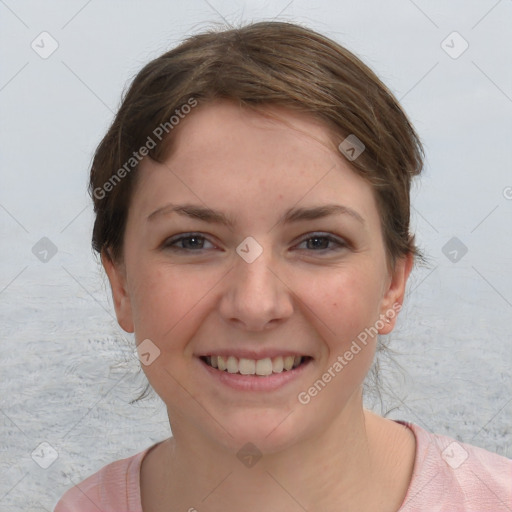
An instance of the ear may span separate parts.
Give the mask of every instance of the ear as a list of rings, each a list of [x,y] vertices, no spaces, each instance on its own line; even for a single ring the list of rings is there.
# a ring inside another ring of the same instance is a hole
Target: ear
[[[108,251],[104,250],[101,254],[101,261],[109,280],[117,319],[119,324],[123,330],[130,333],[134,333],[134,328],[131,304],[129,295],[126,284],[126,274],[124,265],[120,263],[116,263]]]
[[[402,307],[408,277],[413,267],[414,257],[412,253],[407,254],[396,261],[394,269],[392,269],[390,279],[381,304],[380,319],[384,326],[378,330],[379,334],[389,334],[394,328],[398,314]]]

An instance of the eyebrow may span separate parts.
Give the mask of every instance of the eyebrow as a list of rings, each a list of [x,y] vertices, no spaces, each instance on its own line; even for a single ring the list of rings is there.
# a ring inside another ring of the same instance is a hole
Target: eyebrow
[[[170,203],[152,212],[147,218],[149,222],[160,216],[173,213],[211,223],[224,225],[233,228],[235,224],[234,219],[219,211],[217,211],[201,206],[189,204],[179,205]],[[285,224],[302,221],[315,220],[333,215],[348,215],[355,219],[364,225],[366,220],[356,211],[346,206],[335,204],[328,204],[320,206],[305,208],[291,208],[279,219],[278,224]]]

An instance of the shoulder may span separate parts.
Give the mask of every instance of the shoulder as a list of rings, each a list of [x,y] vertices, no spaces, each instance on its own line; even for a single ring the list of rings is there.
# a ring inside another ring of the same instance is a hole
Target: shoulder
[[[105,466],[68,490],[57,503],[54,512],[96,512],[100,510],[104,512],[116,512],[120,510],[134,512],[141,512],[140,495],[140,468],[142,460],[151,447],[130,457],[113,462]]]
[[[510,511],[512,504],[512,460],[478,447],[459,442],[447,436],[432,434],[416,425],[401,421],[410,428],[416,436],[416,454],[414,468],[410,486],[400,512],[419,511],[450,510],[459,512]]]

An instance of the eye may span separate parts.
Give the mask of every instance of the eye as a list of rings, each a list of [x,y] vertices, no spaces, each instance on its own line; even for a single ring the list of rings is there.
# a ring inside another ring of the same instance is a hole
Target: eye
[[[163,248],[168,249],[179,251],[198,251],[210,248],[216,247],[208,241],[203,235],[196,233],[188,233],[175,236],[168,239],[163,243]],[[210,244],[211,247],[205,247],[205,244]]]
[[[332,251],[339,250],[348,246],[348,245],[345,241],[334,236],[329,234],[316,233],[310,235],[302,240],[297,247],[301,250],[300,246],[306,244],[305,250],[308,250],[317,252],[326,251]]]

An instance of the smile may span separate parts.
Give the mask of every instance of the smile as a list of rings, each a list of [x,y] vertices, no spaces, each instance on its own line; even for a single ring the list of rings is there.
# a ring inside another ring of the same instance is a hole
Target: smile
[[[295,355],[279,356],[271,358],[255,359],[239,358],[232,356],[209,355],[199,358],[205,363],[212,368],[232,374],[247,375],[253,375],[263,377],[290,371],[306,363],[310,358],[306,356]]]

